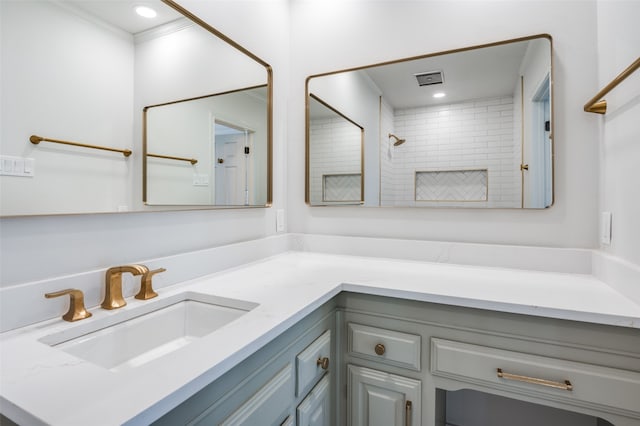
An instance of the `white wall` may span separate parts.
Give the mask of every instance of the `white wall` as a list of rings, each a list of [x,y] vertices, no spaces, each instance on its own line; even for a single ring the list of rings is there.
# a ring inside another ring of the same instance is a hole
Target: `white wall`
[[[284,184],[286,177],[284,142],[286,138],[286,107],[288,100],[288,6],[285,0],[226,2],[204,2],[189,0],[181,3],[215,27],[270,64],[274,70],[274,190],[274,207],[269,209],[227,210],[184,212],[130,213],[125,214],[7,218],[0,219],[0,284],[4,286],[143,260],[150,258],[263,237],[275,233],[275,210],[284,207],[286,194]]]
[[[592,120],[600,124],[600,139],[598,143],[600,158],[600,211],[612,211],[612,238],[610,247],[602,246],[606,252],[640,265],[640,126],[638,122],[640,115],[640,69],[605,97],[608,104],[606,116],[593,116]],[[640,56],[640,27],[637,22],[640,15],[640,1],[611,1],[597,0],[598,22],[598,87],[589,94],[589,99]]]
[[[595,42],[596,1],[558,1],[550,2],[528,1],[508,2],[464,1],[373,1],[365,3],[357,1],[294,1],[291,6],[291,101],[288,114],[289,154],[289,184],[288,213],[290,230],[299,232],[515,244],[542,245],[558,247],[596,247],[597,195],[583,189],[597,187],[597,125],[593,118],[582,111],[582,106],[597,86]],[[550,209],[536,211],[338,207],[312,208],[304,205],[304,80],[306,76],[341,69],[545,32],[553,35],[555,64],[556,172],[556,204]]]

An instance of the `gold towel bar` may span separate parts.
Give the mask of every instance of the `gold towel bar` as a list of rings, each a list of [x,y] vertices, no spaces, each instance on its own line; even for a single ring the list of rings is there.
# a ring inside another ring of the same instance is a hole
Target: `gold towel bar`
[[[565,380],[564,382],[552,381],[550,380],[531,377],[519,375],[503,372],[501,368],[497,368],[497,377],[502,378],[508,380],[512,380],[554,388],[564,390],[571,391],[573,390],[573,386],[569,380]]]
[[[40,137],[42,136],[32,135],[30,138],[30,142],[36,145],[43,141],[48,142],[82,147],[101,150],[105,150],[109,151],[122,153],[125,157],[129,157],[132,153],[132,151],[128,149],[119,149],[99,146],[86,144],[75,142],[66,141],[55,139]]]
[[[146,155],[150,157],[153,157],[167,159],[190,162],[193,166],[194,165],[198,162],[198,160],[191,158],[192,159],[181,157],[171,156],[156,154],[147,153]]]
[[[640,56],[634,62],[615,78],[584,105],[584,111],[593,113],[604,114],[606,113],[607,105],[606,100],[601,99],[636,70],[640,67]]]

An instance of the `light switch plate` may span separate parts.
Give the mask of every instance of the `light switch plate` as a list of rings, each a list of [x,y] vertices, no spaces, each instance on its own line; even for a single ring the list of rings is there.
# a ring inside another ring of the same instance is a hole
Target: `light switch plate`
[[[612,219],[612,212],[602,212],[601,217],[600,232],[601,230],[600,236],[601,234],[600,240],[601,244],[606,245],[610,245],[611,241]]]
[[[193,178],[193,186],[209,186],[209,175],[207,174],[202,174],[194,173]]]
[[[35,174],[35,159],[12,156],[1,155],[0,158],[0,175],[24,177],[33,177]]]

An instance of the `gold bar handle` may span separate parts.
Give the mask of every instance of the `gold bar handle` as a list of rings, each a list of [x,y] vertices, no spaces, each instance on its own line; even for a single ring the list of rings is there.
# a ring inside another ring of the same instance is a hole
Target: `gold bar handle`
[[[565,380],[564,382],[552,381],[550,380],[518,375],[503,372],[501,368],[497,368],[497,377],[502,378],[507,380],[511,380],[544,386],[564,390],[571,391],[573,390],[573,386],[569,380]]]
[[[189,162],[193,165],[195,165],[198,161],[197,159],[181,157],[164,155],[158,154],[147,153],[146,155],[149,157],[152,157],[166,159]]]
[[[132,151],[128,149],[119,149],[81,143],[49,138],[45,138],[37,135],[31,135],[30,138],[30,142],[37,145],[42,141],[81,147],[93,149],[103,150],[122,153],[125,157],[129,157],[132,153]]]
[[[405,426],[411,426],[412,422],[412,402],[409,400],[407,400],[405,406]]]

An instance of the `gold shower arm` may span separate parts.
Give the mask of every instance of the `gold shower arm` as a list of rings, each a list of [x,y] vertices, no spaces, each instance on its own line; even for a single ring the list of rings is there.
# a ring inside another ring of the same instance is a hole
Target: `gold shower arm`
[[[92,145],[81,143],[61,140],[49,138],[45,138],[40,136],[34,135],[30,135],[30,142],[36,145],[43,141],[55,143],[75,146],[88,148],[122,153],[125,157],[129,157],[132,153],[132,151],[128,149],[119,149],[107,147]]]
[[[593,113],[604,114],[606,113],[607,105],[606,100],[601,99],[636,70],[640,67],[640,56],[628,67],[623,71],[584,105],[584,111]]]
[[[194,165],[199,161],[197,159],[173,156],[162,155],[160,154],[155,154],[147,153],[146,155],[150,157],[160,158],[167,159],[190,162],[193,166]]]

